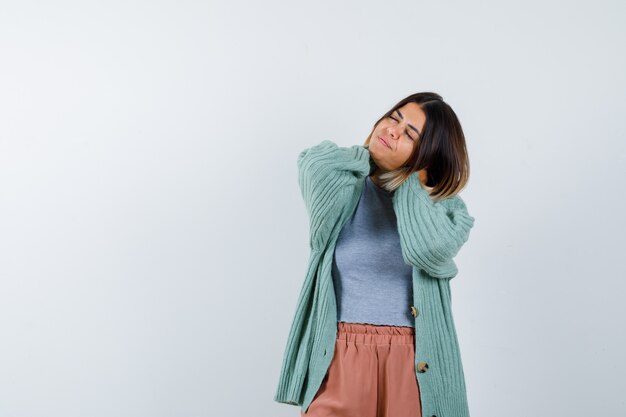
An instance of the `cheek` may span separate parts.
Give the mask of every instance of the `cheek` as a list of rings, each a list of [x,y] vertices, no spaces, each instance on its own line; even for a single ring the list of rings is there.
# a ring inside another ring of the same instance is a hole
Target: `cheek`
[[[379,125],[375,131],[378,133],[384,133],[387,127],[387,124],[383,122],[384,123],[379,124]]]
[[[412,153],[414,148],[412,144],[406,144],[398,149],[397,156],[400,161],[398,162],[405,163],[409,159]]]
[[[399,146],[399,151],[405,158],[409,158],[412,153],[414,148],[414,144],[411,142],[410,143],[404,142],[400,148]]]

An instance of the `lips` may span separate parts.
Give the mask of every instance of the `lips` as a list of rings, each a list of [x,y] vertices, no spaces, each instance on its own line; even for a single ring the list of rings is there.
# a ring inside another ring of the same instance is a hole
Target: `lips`
[[[379,140],[389,148],[391,149],[391,147],[388,142],[384,139],[380,137],[378,137]]]

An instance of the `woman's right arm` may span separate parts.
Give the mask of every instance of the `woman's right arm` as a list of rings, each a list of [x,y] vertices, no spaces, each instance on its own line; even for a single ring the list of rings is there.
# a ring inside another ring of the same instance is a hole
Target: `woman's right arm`
[[[324,239],[332,226],[324,220],[333,217],[328,215],[330,211],[336,209],[335,204],[341,195],[341,193],[350,192],[356,180],[369,174],[371,167],[370,151],[362,145],[355,145],[348,147],[340,147],[330,140],[324,140],[319,144],[304,150],[299,154],[297,161],[299,186],[306,208],[309,214],[311,231],[311,247],[314,248],[325,243]]]

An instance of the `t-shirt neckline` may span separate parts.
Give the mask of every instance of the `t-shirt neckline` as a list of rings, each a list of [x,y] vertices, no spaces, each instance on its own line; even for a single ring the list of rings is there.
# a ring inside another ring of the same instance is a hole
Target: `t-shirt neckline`
[[[381,187],[374,183],[374,182],[369,175],[366,177],[372,187],[377,191],[385,195],[390,196],[394,193],[391,191],[389,191]]]

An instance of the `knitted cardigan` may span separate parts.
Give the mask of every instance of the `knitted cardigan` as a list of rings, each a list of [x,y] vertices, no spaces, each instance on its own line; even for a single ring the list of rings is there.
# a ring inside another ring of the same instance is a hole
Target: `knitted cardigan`
[[[305,278],[299,296],[287,341],[274,401],[301,406],[302,411],[307,411],[324,378],[333,357],[337,332],[337,318],[336,301],[331,273],[335,246],[339,233],[356,208],[366,178],[376,168],[367,148],[362,145],[339,147],[329,139],[302,151],[297,158],[299,187],[309,216],[309,239],[310,253]],[[468,214],[464,201],[457,195],[434,202],[422,186],[417,173],[413,173],[395,191],[392,198],[404,261],[413,267],[412,275],[415,324],[415,374],[419,385],[423,416],[450,417],[469,417],[463,368],[451,308],[451,297],[449,281],[459,273],[453,258],[468,238],[475,219]]]

